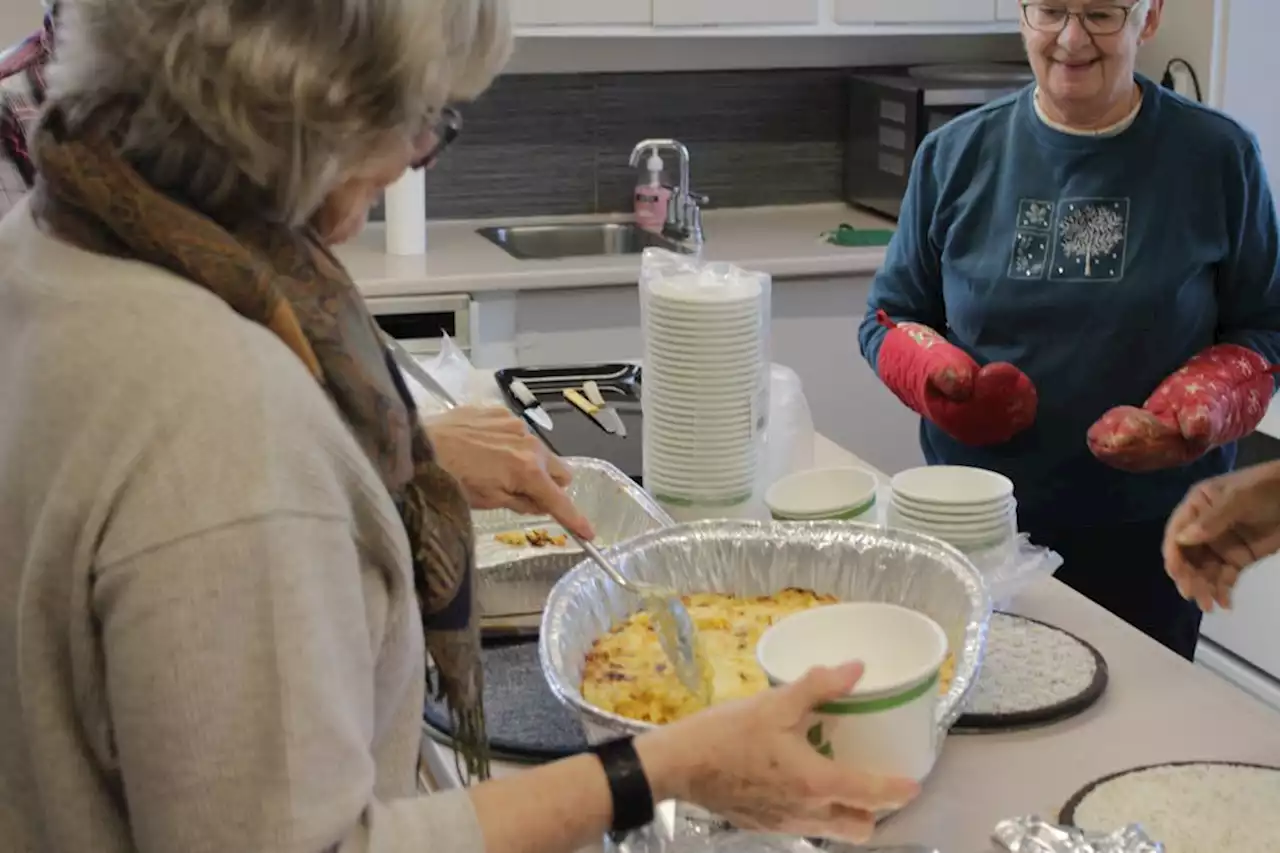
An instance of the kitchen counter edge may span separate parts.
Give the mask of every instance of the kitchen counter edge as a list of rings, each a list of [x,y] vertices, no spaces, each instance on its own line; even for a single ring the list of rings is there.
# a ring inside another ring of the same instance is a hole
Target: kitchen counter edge
[[[475,232],[482,227],[573,223],[626,222],[631,218],[622,214],[435,221],[426,223],[428,248],[425,255],[397,256],[384,252],[385,227],[380,223],[371,223],[362,235],[336,252],[365,297],[375,298],[464,293],[471,294],[539,290],[635,286],[640,272],[640,255],[579,257],[550,260],[517,260]],[[895,224],[837,203],[706,211],[707,237],[702,256],[708,261],[727,261],[749,269],[767,272],[777,281],[873,275],[884,262],[885,247],[839,247],[823,241],[821,234],[844,223],[867,229],[893,229]]]

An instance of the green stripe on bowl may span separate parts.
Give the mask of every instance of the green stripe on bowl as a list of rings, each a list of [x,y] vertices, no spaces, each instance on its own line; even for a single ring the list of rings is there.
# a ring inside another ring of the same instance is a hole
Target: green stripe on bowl
[[[822,513],[810,515],[788,514],[778,511],[770,511],[775,521],[804,521],[851,520],[864,514],[875,506],[876,500],[874,496],[869,500],[852,508],[836,510],[831,514]]]
[[[718,499],[697,499],[678,496],[662,493],[653,493],[653,497],[659,502],[674,506],[690,508],[695,507],[720,508],[738,506],[747,502],[753,497],[751,491],[740,494]]]
[[[860,700],[856,698],[825,703],[815,708],[814,712],[831,715],[848,715],[878,713],[890,710],[907,704],[931,691],[937,691],[940,675],[936,671],[929,679],[901,693],[892,695]],[[780,686],[774,679],[769,679],[773,686]]]

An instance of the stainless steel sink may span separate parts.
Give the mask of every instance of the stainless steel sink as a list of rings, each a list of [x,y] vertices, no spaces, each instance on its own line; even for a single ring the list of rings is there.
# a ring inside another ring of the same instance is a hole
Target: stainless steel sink
[[[559,224],[482,228],[476,232],[520,260],[538,260],[588,256],[609,256],[638,254],[649,246],[687,254],[687,249],[676,242],[643,230],[631,223],[563,223]]]

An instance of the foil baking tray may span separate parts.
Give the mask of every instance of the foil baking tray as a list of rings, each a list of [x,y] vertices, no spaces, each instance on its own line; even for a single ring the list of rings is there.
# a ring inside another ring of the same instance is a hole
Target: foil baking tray
[[[548,594],[557,581],[582,559],[582,551],[569,537],[563,545],[513,547],[494,539],[499,534],[543,529],[551,536],[562,536],[565,531],[549,517],[525,516],[505,509],[473,512],[477,566],[477,589],[482,617],[488,622],[541,614]],[[617,467],[602,460],[583,457],[570,457],[563,459],[574,476],[567,492],[584,515],[592,522],[600,547],[616,545],[644,533],[673,525],[673,521],[659,505]]]
[[[738,830],[722,820],[697,814],[698,810],[682,804],[667,802],[657,806],[654,821],[649,825],[618,838],[606,836],[603,843],[603,853],[940,853],[931,847],[917,844],[859,847],[827,841],[812,841],[796,836]]]
[[[883,601],[911,607],[929,615],[944,628],[956,658],[956,676],[938,708],[939,739],[956,722],[981,666],[992,606],[980,574],[962,553],[941,541],[914,533],[841,522],[775,523],[735,521],[705,521],[657,530],[607,552],[624,576],[685,592],[721,592],[752,597],[794,586],[836,596],[842,601]],[[588,705],[580,692],[583,664],[594,641],[639,608],[639,601],[604,578],[596,567],[582,562],[557,583],[548,598],[541,623],[540,661],[553,693],[580,716],[588,742],[597,743],[619,734],[643,732],[652,725],[627,719]]]

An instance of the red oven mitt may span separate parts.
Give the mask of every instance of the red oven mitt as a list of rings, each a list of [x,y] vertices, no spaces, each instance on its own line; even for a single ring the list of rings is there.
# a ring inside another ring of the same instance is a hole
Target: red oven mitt
[[[965,352],[928,327],[912,323],[896,324],[882,311],[877,311],[877,321],[888,330],[879,352],[878,372],[885,385],[909,407],[961,443],[973,446],[993,445],[1005,442],[1034,423],[1037,405],[1037,393],[1032,381],[1021,371],[1010,363],[994,363],[981,367]]]
[[[1120,470],[1138,473],[1177,467],[1192,462],[1210,450],[1252,434],[1265,415],[1273,393],[1275,368],[1258,352],[1235,344],[1219,344],[1201,352],[1162,383],[1140,409],[1126,405],[1109,410],[1087,431],[1088,446],[1098,459]]]

